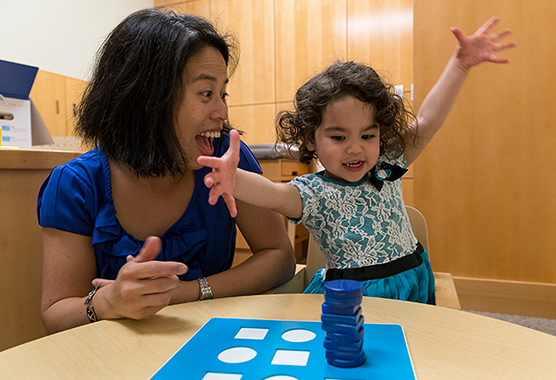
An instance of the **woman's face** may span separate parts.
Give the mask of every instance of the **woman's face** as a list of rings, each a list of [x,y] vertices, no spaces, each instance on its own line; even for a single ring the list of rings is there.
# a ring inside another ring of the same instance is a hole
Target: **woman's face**
[[[200,169],[202,166],[197,163],[197,157],[201,155],[211,156],[213,152],[213,139],[220,136],[223,124],[228,117],[228,107],[226,101],[226,87],[228,82],[227,67],[223,57],[219,51],[212,47],[208,47],[203,49],[188,62],[183,73],[183,98],[176,113],[176,132],[182,146],[188,157],[189,167],[194,170]]]

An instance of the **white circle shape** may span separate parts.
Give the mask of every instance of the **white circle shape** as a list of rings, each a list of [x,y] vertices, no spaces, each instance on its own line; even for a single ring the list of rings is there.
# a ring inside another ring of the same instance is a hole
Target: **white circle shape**
[[[228,363],[241,363],[246,362],[252,359],[257,355],[256,351],[250,348],[244,347],[233,347],[235,348],[230,348],[223,351],[218,355],[218,359],[223,362]]]
[[[289,342],[306,342],[312,340],[316,337],[315,333],[309,330],[301,329],[297,329],[293,330],[290,330],[282,334],[282,339],[283,339]]]
[[[277,375],[279,376],[274,376],[268,377],[262,380],[298,380],[297,378],[289,376]]]

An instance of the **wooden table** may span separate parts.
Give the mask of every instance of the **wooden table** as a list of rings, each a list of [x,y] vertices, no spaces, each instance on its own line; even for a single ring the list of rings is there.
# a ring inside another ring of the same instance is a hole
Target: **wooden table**
[[[210,317],[225,317],[320,321],[320,307],[323,301],[323,295],[274,294],[203,301],[167,307],[156,315],[144,321],[123,320],[117,321],[104,321],[76,328],[33,341],[4,351],[0,353],[0,379],[149,379]],[[556,379],[556,337],[513,324],[462,311],[414,303],[364,297],[363,308],[366,323],[390,323],[403,325],[417,375],[420,380],[433,379]]]

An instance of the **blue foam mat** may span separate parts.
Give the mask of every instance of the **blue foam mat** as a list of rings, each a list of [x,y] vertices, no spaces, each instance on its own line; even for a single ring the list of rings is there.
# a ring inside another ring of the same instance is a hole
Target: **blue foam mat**
[[[355,380],[371,379],[375,380],[386,379],[416,379],[414,370],[403,330],[400,325],[382,324],[364,324],[364,338],[363,347],[367,360],[362,366],[351,368],[334,367],[326,362],[323,344],[325,333],[321,328],[321,322],[289,321],[246,319],[212,318],[151,377],[156,380],[185,378],[189,380],[213,379],[219,376],[223,379],[261,380],[277,376],[301,380],[321,380],[332,379]],[[285,350],[308,353],[307,365],[285,365],[271,364],[277,350]],[[239,363],[228,363],[221,361],[218,357],[220,353],[234,347],[246,347],[257,353],[252,359]],[[312,340],[301,342],[291,342],[282,338],[282,334],[292,330],[308,330],[316,335]],[[260,329],[269,329],[263,339],[235,339],[236,334],[243,328]],[[225,374],[236,376],[225,377]]]

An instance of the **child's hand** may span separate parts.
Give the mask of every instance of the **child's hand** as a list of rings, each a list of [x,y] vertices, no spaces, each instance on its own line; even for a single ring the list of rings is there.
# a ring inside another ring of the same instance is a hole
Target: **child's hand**
[[[451,30],[459,42],[456,58],[460,60],[463,69],[467,71],[471,68],[484,62],[490,62],[500,64],[509,63],[508,59],[496,57],[495,53],[511,48],[515,47],[514,42],[504,43],[499,41],[504,37],[511,34],[511,30],[505,29],[499,32],[491,32],[491,30],[500,20],[500,18],[493,16],[486,22],[470,37],[466,37],[458,28],[452,27]]]
[[[237,216],[237,210],[235,200],[233,193],[236,183],[236,170],[239,162],[240,140],[239,134],[237,130],[230,130],[230,145],[228,150],[221,158],[205,156],[199,156],[197,160],[199,164],[213,168],[212,172],[206,175],[204,181],[206,186],[211,188],[209,195],[209,204],[214,205],[221,195],[226,203],[232,217]]]

